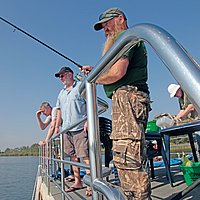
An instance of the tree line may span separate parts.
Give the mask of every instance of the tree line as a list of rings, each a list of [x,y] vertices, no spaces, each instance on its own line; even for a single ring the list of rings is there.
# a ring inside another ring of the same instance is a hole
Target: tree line
[[[25,146],[14,148],[15,149],[8,148],[4,151],[0,151],[0,156],[38,156],[39,154],[39,150],[38,146],[39,146],[38,144],[34,144],[30,146]]]
[[[15,149],[8,148],[4,151],[1,151],[0,149],[0,156],[38,156],[39,154],[39,146],[36,142],[36,144],[34,144],[29,147],[30,146],[25,146],[14,148]],[[171,151],[175,150],[174,151],[180,150],[178,151],[182,152],[180,151],[185,151],[185,148],[189,148],[190,150],[189,141],[187,137],[182,137],[180,138],[176,137],[171,137],[175,139],[172,139],[171,142],[171,146],[172,144]],[[184,148],[182,147],[183,146],[184,146]],[[189,145],[186,145],[187,144]],[[182,144],[182,146],[181,145]]]

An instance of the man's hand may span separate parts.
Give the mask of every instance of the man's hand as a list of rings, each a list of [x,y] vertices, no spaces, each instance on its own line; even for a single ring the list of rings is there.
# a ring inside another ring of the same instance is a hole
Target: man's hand
[[[87,120],[84,125],[84,131],[87,132],[88,130],[88,125]]]
[[[88,75],[93,68],[92,66],[81,66],[83,67],[79,68],[81,72],[87,75]]]
[[[54,134],[58,134],[60,131],[59,127],[55,127]]]
[[[41,141],[38,143],[41,147],[42,146],[46,144],[45,141]]]
[[[176,121],[178,121],[180,119],[175,116],[174,119]]]
[[[45,139],[44,142],[46,144],[48,144],[49,140],[50,139]]]
[[[36,112],[36,116],[37,118],[41,116],[42,110],[39,110]]]

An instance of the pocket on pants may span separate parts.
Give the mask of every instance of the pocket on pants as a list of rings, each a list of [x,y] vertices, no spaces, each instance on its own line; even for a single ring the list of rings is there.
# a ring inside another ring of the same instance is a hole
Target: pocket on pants
[[[141,141],[125,140],[114,140],[113,143],[113,159],[115,163],[116,167],[123,169],[139,169],[142,167],[143,159],[144,158],[142,154],[142,143]]]

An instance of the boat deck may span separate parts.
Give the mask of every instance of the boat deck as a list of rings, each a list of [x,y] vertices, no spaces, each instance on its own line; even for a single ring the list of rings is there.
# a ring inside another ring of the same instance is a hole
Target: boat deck
[[[179,166],[173,166],[171,167],[172,173],[172,175],[174,179],[174,185],[172,188],[166,178],[165,169],[164,167],[155,168],[155,179],[151,180],[152,192],[152,199],[155,200],[163,200],[161,199],[169,200],[171,199],[177,194],[186,188],[187,188],[187,186],[184,181],[182,173]],[[68,193],[71,197],[72,199],[79,200],[93,199],[91,197],[87,197],[85,194],[85,187],[84,189],[78,190],[77,191]],[[61,196],[60,192],[56,186],[51,181],[50,185],[50,189],[51,197],[48,199],[56,200],[60,200]],[[200,186],[198,186],[190,192],[181,199],[187,200],[190,199],[200,199]],[[43,181],[43,187],[42,191],[45,193],[46,190],[46,195],[44,194],[46,197],[47,193],[47,187],[45,190],[46,184],[45,186],[45,181]]]

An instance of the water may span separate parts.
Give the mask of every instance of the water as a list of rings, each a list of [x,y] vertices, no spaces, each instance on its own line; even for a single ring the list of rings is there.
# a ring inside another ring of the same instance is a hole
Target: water
[[[38,157],[33,157],[29,156],[31,157],[0,157],[0,200],[31,200],[33,190],[36,176],[37,172],[38,161]]]

